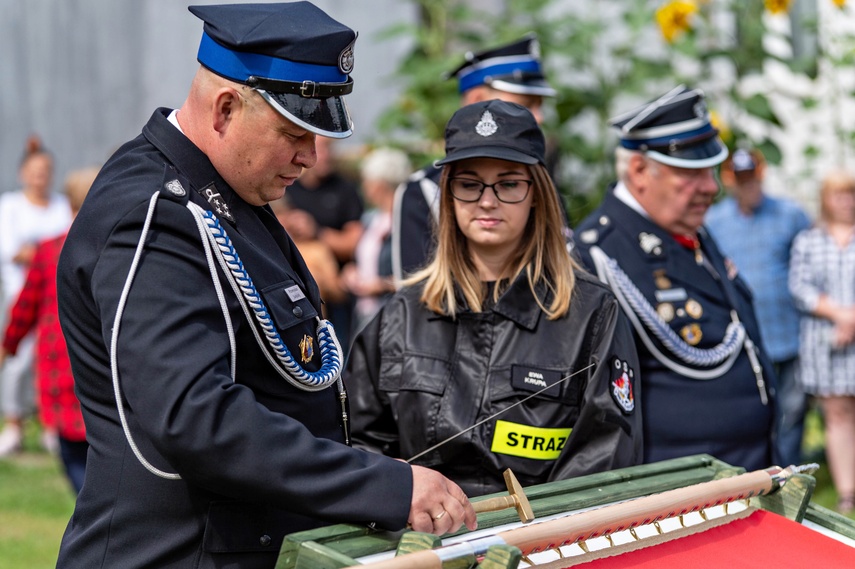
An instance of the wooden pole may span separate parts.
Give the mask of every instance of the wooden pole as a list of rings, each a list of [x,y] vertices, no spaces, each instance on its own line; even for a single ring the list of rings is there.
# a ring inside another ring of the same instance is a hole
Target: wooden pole
[[[760,470],[733,477],[725,478],[631,500],[564,517],[507,530],[488,537],[404,555],[371,564],[371,569],[441,569],[443,561],[469,554],[482,555],[490,545],[512,545],[520,549],[523,555],[527,555],[614,533],[715,506],[762,495],[770,492],[777,487],[772,477],[778,470]]]

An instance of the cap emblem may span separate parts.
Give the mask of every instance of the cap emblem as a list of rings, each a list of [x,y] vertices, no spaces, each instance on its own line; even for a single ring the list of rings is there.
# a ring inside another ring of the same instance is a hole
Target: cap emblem
[[[529,54],[535,59],[541,59],[541,50],[539,41],[536,39],[531,39],[529,46]]]
[[[694,114],[699,118],[705,118],[707,115],[707,107],[704,99],[699,99],[693,107]]]
[[[350,74],[353,70],[355,61],[354,56],[354,46],[355,40],[345,48],[341,53],[339,57],[339,62],[338,64],[340,71],[346,74]]]
[[[497,132],[498,126],[490,112],[485,110],[475,128],[476,133],[484,137],[490,136]]]

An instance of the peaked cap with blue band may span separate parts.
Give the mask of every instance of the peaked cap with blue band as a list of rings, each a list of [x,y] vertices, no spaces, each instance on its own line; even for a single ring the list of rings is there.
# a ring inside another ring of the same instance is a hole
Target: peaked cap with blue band
[[[609,120],[610,125],[619,130],[620,145],[627,149],[641,151],[657,162],[677,167],[698,169],[718,165],[727,158],[728,150],[718,136],[718,130],[712,126],[702,91],[681,85],[647,104]]]
[[[343,96],[352,91],[353,82],[349,75],[353,68],[353,49],[357,34],[350,28],[338,22],[309,2],[189,6],[189,10],[205,23],[197,59],[204,67],[224,78],[253,87],[278,112],[294,123],[316,134],[336,138],[343,138],[352,135],[352,124]]]
[[[517,94],[547,96],[556,96],[556,91],[547,82],[541,68],[539,42],[534,34],[529,34],[519,41],[477,53],[469,52],[465,55],[465,62],[447,75],[458,79],[460,94],[478,85],[487,85],[497,90]]]

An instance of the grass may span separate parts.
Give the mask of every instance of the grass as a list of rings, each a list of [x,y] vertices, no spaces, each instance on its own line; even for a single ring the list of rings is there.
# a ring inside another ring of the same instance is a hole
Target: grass
[[[61,469],[58,458],[48,454],[39,448],[36,426],[28,426],[23,452],[7,459],[0,459],[0,569],[54,569],[61,538],[74,506],[74,495]],[[815,410],[808,414],[804,447],[807,462],[819,462],[822,466],[816,474],[817,487],[812,500],[816,503],[833,509],[837,499],[823,456],[822,422]]]
[[[7,459],[0,459],[0,569],[51,569],[55,567],[61,538],[74,506],[74,494],[61,469],[58,458],[37,449],[38,445],[27,438],[24,452]]]

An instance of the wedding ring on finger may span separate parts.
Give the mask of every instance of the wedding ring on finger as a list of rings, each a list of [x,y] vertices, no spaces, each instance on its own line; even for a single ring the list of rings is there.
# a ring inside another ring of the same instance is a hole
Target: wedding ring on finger
[[[446,513],[446,511],[444,510],[432,518],[436,521],[442,519]]]

